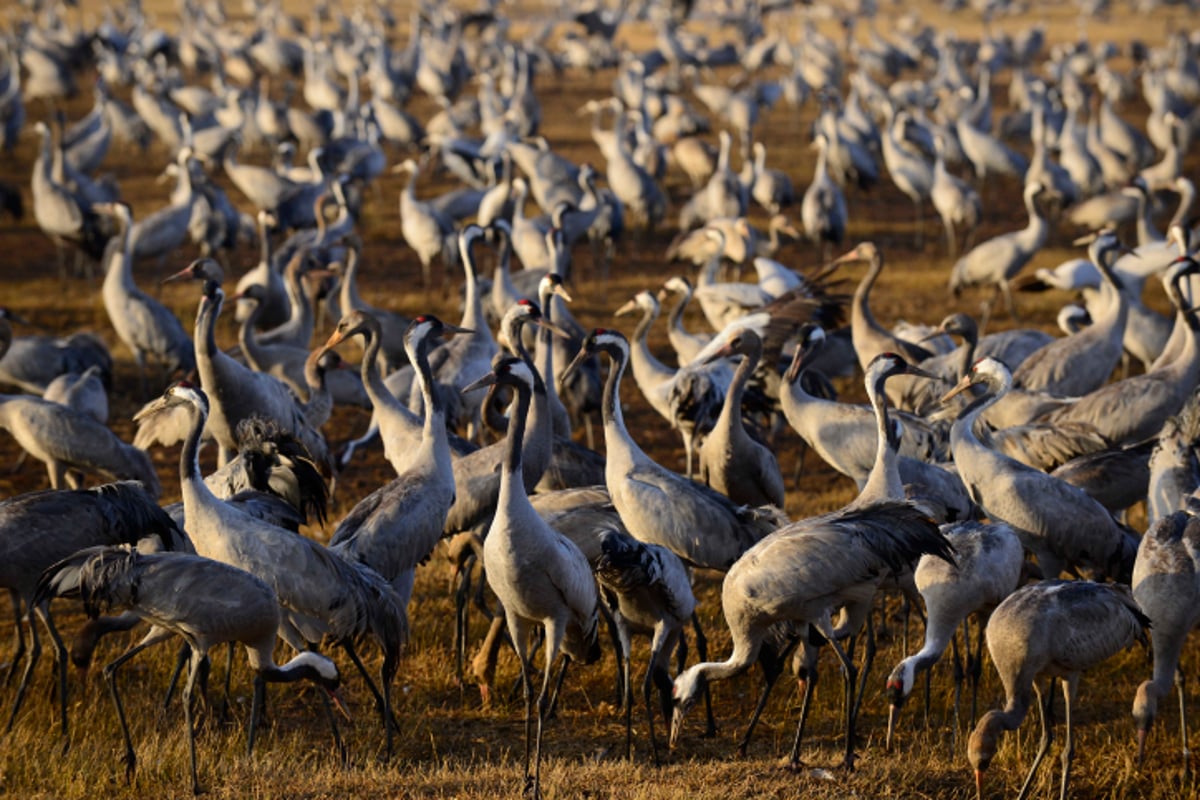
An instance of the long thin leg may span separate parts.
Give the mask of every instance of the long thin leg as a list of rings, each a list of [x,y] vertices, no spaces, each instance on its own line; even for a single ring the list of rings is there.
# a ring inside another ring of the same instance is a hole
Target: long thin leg
[[[228,720],[230,704],[231,688],[231,679],[234,663],[235,643],[229,642],[227,650],[226,670],[225,672],[223,689],[224,693],[220,710],[220,718],[223,720]],[[205,695],[207,698],[207,691]]]
[[[189,669],[188,677],[183,690],[184,722],[188,740],[193,793],[199,795],[202,791],[199,784],[196,757],[194,719],[193,721],[193,696],[196,680],[201,668],[205,655],[193,648]]]
[[[1018,795],[1017,800],[1025,800],[1031,789],[1036,773],[1047,753],[1053,740],[1053,686],[1051,685],[1043,698],[1042,690],[1035,680],[1033,686],[1038,703],[1039,715],[1042,727],[1042,735],[1039,747],[1033,763]]]
[[[338,642],[360,673],[366,683],[376,702],[377,708],[384,723],[385,731],[390,738],[389,723],[398,727],[394,719],[390,719],[390,706],[370,675],[353,646],[349,641]]]
[[[986,624],[986,619],[981,617],[976,622],[976,645],[973,658],[968,650],[968,672],[971,682],[971,726],[974,727],[977,717],[977,710],[978,688],[982,677],[984,644]],[[969,646],[969,642],[964,638],[964,643]]]
[[[857,717],[865,694],[868,678],[876,655],[877,647],[872,616],[868,612],[867,621],[867,638],[865,648],[863,665],[856,695],[854,699],[853,714]]]
[[[1184,670],[1180,666],[1176,671],[1175,680],[1179,702],[1180,725],[1183,763],[1183,778],[1186,783],[1190,773],[1187,720],[1186,713],[1186,680]]]
[[[455,631],[456,677],[460,685],[463,683],[469,613],[468,602],[471,580],[470,574],[474,564],[475,557],[473,553],[466,556],[463,563],[458,566],[455,596],[456,624]]]
[[[958,635],[957,630],[951,638],[952,662],[954,685],[953,718],[953,729],[956,736],[960,725],[960,716],[959,712],[962,683],[965,678],[961,657],[958,645]],[[970,653],[970,642],[966,619],[964,619],[963,626],[966,648]]]
[[[853,769],[854,765],[855,689],[857,682],[857,669],[851,657],[835,638],[831,623],[827,619],[819,627],[820,632],[826,637],[842,665],[845,688],[844,704],[846,711],[846,739],[844,760],[842,766],[847,769]]]
[[[14,614],[14,648],[9,667],[6,673],[4,684],[5,688],[10,684],[19,664],[26,653],[26,644],[24,636],[23,613],[23,605],[20,595],[16,590],[10,589],[9,593]]]
[[[691,620],[696,636],[696,649],[700,663],[708,661],[707,639],[701,627],[697,612],[693,612]],[[706,712],[706,724],[705,737],[711,738],[716,735],[717,729],[712,709],[711,693],[708,684],[703,687]]]
[[[16,691],[6,728],[6,732],[12,730],[15,720],[20,709],[34,668],[40,658],[41,646],[36,623],[30,618],[29,630],[30,644],[26,664]]]
[[[772,689],[782,672],[783,655],[767,651],[771,648],[764,647],[760,651],[758,662],[762,670],[763,676],[762,690],[745,732],[737,747],[737,753],[739,757],[745,757],[750,739],[762,713],[765,709]]]
[[[789,765],[794,768],[800,765],[799,753],[810,707],[810,703],[817,681],[817,677],[815,651],[813,651],[811,661],[806,667],[807,678],[804,682],[804,689],[801,710],[791,752],[789,756]]]
[[[136,757],[131,738],[117,683],[117,670],[124,664],[143,650],[156,643],[162,639],[152,639],[149,633],[142,641],[132,647],[112,662],[105,666],[103,673],[121,725],[126,750],[125,754],[126,774],[127,781],[132,778],[136,767]]]
[[[247,758],[252,754],[262,707],[265,703],[265,680],[261,673],[255,675],[253,683],[253,695],[247,739]]]
[[[550,701],[545,716],[546,720],[555,718],[558,699],[565,677],[570,660],[564,658],[553,690],[550,697]]]
[[[1063,767],[1060,794],[1060,800],[1066,800],[1069,783],[1069,779],[1074,746],[1073,742],[1072,719],[1072,709],[1076,696],[1078,685],[1078,673],[1062,679],[1065,710],[1064,714],[1066,731],[1064,745],[1061,757]]]
[[[173,696],[184,667],[190,658],[190,647],[185,641],[181,646],[177,656],[176,663],[168,684],[168,687],[162,705],[162,713],[166,711]]]
[[[56,666],[58,681],[58,691],[60,703],[60,723],[63,740],[61,753],[65,754],[69,747],[67,708],[67,691],[68,651],[57,630],[47,606],[35,608],[35,612],[45,626],[50,637],[55,647],[56,657]]]

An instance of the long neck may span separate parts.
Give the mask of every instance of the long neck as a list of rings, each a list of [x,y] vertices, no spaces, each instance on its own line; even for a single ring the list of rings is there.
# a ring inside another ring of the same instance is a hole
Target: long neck
[[[432,370],[428,358],[428,347],[424,342],[417,348],[415,365],[416,379],[423,397],[425,412],[422,434],[422,451],[430,451],[422,454],[427,458],[431,457],[439,475],[453,483],[453,471],[447,433],[445,407],[435,388]]]
[[[255,302],[249,315],[243,320],[239,329],[239,343],[250,367],[256,371],[263,372],[267,364],[266,355],[258,340],[255,330],[255,326],[261,314],[262,304]]]
[[[647,388],[660,381],[670,378],[676,373],[658,360],[650,350],[647,339],[649,330],[655,320],[657,315],[651,311],[647,311],[639,322],[634,333],[633,348],[631,353],[635,377],[640,384],[645,383]]]
[[[619,449],[634,456],[643,455],[641,450],[631,437],[625,425],[619,397],[621,380],[626,366],[624,354],[613,354],[609,372],[605,384],[602,400],[602,416],[604,424],[606,449],[610,455],[610,463],[612,454]]]
[[[891,444],[887,407],[887,397],[883,390],[883,381],[879,380],[872,388],[870,393],[876,421],[877,446],[875,460],[867,480],[859,494],[848,506],[852,508],[886,500],[898,500],[903,498],[903,487],[898,470],[898,454]]]
[[[192,507],[199,502],[206,503],[218,500],[204,481],[201,473],[199,460],[200,438],[208,416],[204,410],[193,405],[189,405],[190,427],[181,451],[180,462],[181,489],[186,517],[197,520]],[[188,533],[194,538],[204,526],[195,524],[188,526]]]
[[[288,683],[300,680],[311,680],[315,682],[321,682],[325,679],[321,671],[337,670],[333,662],[321,655],[313,652],[302,652],[280,667],[273,664],[264,665],[259,663],[253,663],[255,659],[251,657],[252,665],[266,681],[276,683]]]
[[[979,441],[974,432],[975,425],[982,413],[999,399],[1000,395],[990,389],[982,395],[971,402],[960,411],[951,429],[951,446],[953,451],[957,451],[961,445],[979,451],[986,450],[991,451]]]
[[[476,331],[472,336],[476,337],[485,336],[491,338],[490,329],[484,316],[475,267],[472,253],[468,250],[463,255],[463,264],[465,276],[465,300],[461,326]]]
[[[209,359],[213,358],[215,353],[219,352],[215,340],[215,323],[220,308],[219,304],[206,299],[202,304],[196,319],[194,329],[194,342],[198,362],[201,357]]]
[[[741,409],[745,386],[750,376],[756,368],[760,359],[760,353],[751,353],[744,355],[736,369],[725,398],[721,412],[715,426],[715,430],[728,430],[730,437],[747,437],[741,422]]]
[[[531,391],[525,386],[519,383],[516,387],[517,398],[510,418],[499,489],[501,501],[515,497],[522,497],[526,496],[522,465],[522,454],[528,413],[531,403]]]
[[[721,681],[735,676],[746,670],[756,659],[761,648],[761,640],[755,641],[748,641],[741,637],[735,637],[733,644],[734,648],[728,659],[720,662],[705,662],[695,665],[690,669],[697,673],[708,682]]]
[[[363,358],[360,369],[364,387],[374,407],[402,414],[407,418],[412,416],[412,412],[397,399],[386,386],[378,367],[378,355],[381,348],[381,337],[378,330],[369,329],[363,334],[365,341]]]
[[[678,301],[673,305],[668,314],[668,324],[671,329],[674,329],[686,334],[688,332],[684,329],[682,320],[688,304],[691,298],[691,292],[681,292]]]
[[[129,219],[123,215],[119,217],[120,233],[120,247],[113,252],[113,258],[104,266],[107,270],[104,277],[104,289],[120,288],[127,292],[137,290],[132,274],[132,251]]]
[[[883,265],[882,256],[877,254],[870,259],[868,271],[858,285],[854,293],[852,309],[854,316],[858,318],[859,324],[863,324],[873,330],[883,330],[874,318],[869,305],[869,297],[871,289],[882,271]]]
[[[357,285],[358,257],[352,250],[349,256],[343,276],[340,293],[341,313],[346,314],[353,310],[366,310],[370,308],[360,296]]]

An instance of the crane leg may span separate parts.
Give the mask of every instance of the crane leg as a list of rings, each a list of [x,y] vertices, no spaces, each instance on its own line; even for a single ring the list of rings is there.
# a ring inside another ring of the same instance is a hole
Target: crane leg
[[[33,670],[40,658],[41,646],[36,624],[32,618],[29,622],[30,644],[26,665],[16,691],[6,728],[6,732],[10,732],[23,702]]]
[[[234,662],[235,644],[231,641],[228,645],[225,675],[224,674],[223,696],[219,713],[221,721],[227,721],[229,718],[230,698],[231,692],[231,679]]]
[[[855,758],[854,753],[855,719],[856,704],[855,699],[855,688],[857,684],[858,670],[851,658],[834,637],[832,628],[827,621],[819,628],[834,650],[842,666],[845,684],[846,732],[845,752],[842,767],[853,771]]]
[[[1078,673],[1061,680],[1063,690],[1065,710],[1065,739],[1061,757],[1063,767],[1060,794],[1060,800],[1066,800],[1068,791],[1070,771],[1074,748],[1072,724],[1072,709],[1076,697],[1078,685]]]
[[[476,656],[472,662],[472,671],[479,684],[483,706],[489,706],[491,701],[490,688],[493,682],[500,648],[507,639],[505,628],[505,615],[502,608],[492,618],[489,630]]]
[[[867,619],[866,643],[864,650],[864,659],[857,691],[854,697],[853,716],[857,717],[865,694],[867,682],[877,651],[877,646],[872,617],[869,613]]]
[[[1183,764],[1183,779],[1186,784],[1190,773],[1190,755],[1188,747],[1188,733],[1186,711],[1186,681],[1185,674],[1182,668],[1177,668],[1175,678],[1176,687],[1179,701],[1180,723]]]
[[[184,724],[188,736],[189,754],[193,793],[198,796],[203,791],[199,785],[196,759],[195,734],[193,715],[193,696],[196,680],[206,656],[198,650],[193,648],[191,658],[188,677],[185,683],[182,696],[184,709]]]
[[[1053,685],[1051,684],[1046,692],[1044,697],[1041,689],[1035,680],[1033,684],[1034,691],[1037,699],[1042,730],[1042,734],[1038,750],[1033,763],[1018,795],[1017,800],[1025,800],[1031,790],[1036,773],[1047,753],[1053,740]]]
[[[986,620],[977,618],[976,631],[976,645],[973,658],[968,649],[968,672],[971,682],[971,726],[975,726],[977,715],[977,708],[978,690],[982,675],[983,667],[983,657]],[[969,643],[964,636],[964,642],[969,647]]]
[[[794,768],[800,766],[799,752],[810,706],[816,683],[815,663],[808,679],[804,681],[801,711],[789,758],[789,765]]]
[[[691,620],[696,636],[696,645],[699,661],[704,662],[708,661],[707,639],[701,627],[697,613],[693,612]],[[711,693],[709,687],[705,684],[704,693],[707,720],[704,737],[710,738],[716,735],[717,729],[712,711]]]
[[[947,240],[947,249],[948,257],[952,260],[957,256],[956,237],[953,222],[947,217],[942,218],[945,229]]]
[[[962,684],[966,676],[963,667],[958,645],[958,635],[956,631],[951,638],[952,658],[952,666],[954,683],[953,718],[953,730],[956,737],[960,724],[960,704]],[[969,659],[970,648],[969,631],[966,620],[964,620],[963,627],[964,632],[963,636]]]
[[[654,714],[651,700],[652,684],[658,688],[660,693],[660,703],[663,707],[664,717],[669,721],[669,713],[673,683],[663,664],[672,642],[671,633],[660,636],[657,630],[652,644],[650,657],[646,675],[643,681],[643,697],[647,713],[648,733],[655,767],[661,766],[654,727]]]
[[[455,635],[456,679],[459,684],[463,683],[469,612],[467,599],[469,594],[471,579],[470,573],[473,568],[475,558],[474,553],[469,553],[456,569],[455,608]]]
[[[157,640],[145,639],[132,647],[116,659],[104,667],[103,673],[121,725],[125,748],[126,781],[131,779],[136,768],[136,755],[133,747],[123,706],[117,682],[117,670],[141,651],[154,644]]]
[[[771,690],[782,672],[784,655],[772,652],[770,648],[764,647],[760,650],[758,661],[763,673],[762,690],[745,732],[737,747],[737,756],[745,757],[752,734],[768,701]]]
[[[252,756],[253,749],[256,738],[257,730],[262,708],[265,704],[266,680],[261,674],[256,674],[253,683],[253,696],[247,738],[247,757]]]
[[[23,604],[19,592],[10,588],[9,593],[14,615],[14,648],[3,686],[7,687],[10,683],[18,665],[26,654],[26,644],[24,636],[24,627],[22,617]]]
[[[35,612],[45,627],[55,648],[57,678],[58,682],[57,686],[60,704],[60,717],[61,733],[63,738],[62,753],[66,753],[69,746],[67,710],[67,664],[69,657],[68,651],[57,630],[47,606],[34,608]]]
[[[631,695],[626,688],[629,684],[628,677],[628,671],[624,662],[629,661],[630,647],[628,633],[622,629],[622,624],[618,620],[616,613],[605,601],[599,605],[600,612],[605,621],[617,661],[616,680],[616,697],[626,711],[630,708]]]
[[[561,687],[562,687],[570,660],[569,658],[564,657],[550,699],[545,716],[546,719],[553,719],[556,714],[557,704]]]
[[[183,669],[190,656],[190,647],[186,642],[181,645],[163,702],[161,712],[164,713],[169,706]]]
[[[392,714],[390,704],[390,675],[383,688],[383,693],[376,685],[356,651],[352,643],[343,640],[340,644],[362,676],[374,698],[384,726],[386,754],[390,760],[393,742],[393,730],[399,728],[398,724]],[[387,671],[389,667],[389,656],[385,654],[383,671]]]

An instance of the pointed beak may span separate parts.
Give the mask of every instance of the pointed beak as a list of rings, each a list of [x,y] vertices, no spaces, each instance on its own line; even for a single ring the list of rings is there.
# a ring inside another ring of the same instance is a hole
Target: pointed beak
[[[352,718],[338,690],[334,689],[327,690],[330,700],[337,711],[343,715],[348,722],[353,722]]]
[[[574,373],[587,358],[589,355],[588,348],[583,346],[561,374],[559,380],[559,386],[563,385]]]
[[[163,284],[180,280],[190,279],[196,276],[195,275],[190,264],[189,267],[162,279],[160,283]]]
[[[321,349],[322,352],[333,349],[347,338],[339,330],[335,329],[330,335]]]
[[[546,319],[543,317],[537,319],[535,324],[549,331],[554,335],[565,340],[570,339],[570,335],[562,328]]]
[[[635,312],[638,308],[636,300],[630,300],[617,309],[613,316],[620,317]]]
[[[896,725],[900,710],[899,706],[895,704],[890,704],[889,708],[888,721],[885,739],[885,752],[891,752]]]
[[[1147,730],[1144,728],[1138,728],[1136,732],[1137,740],[1137,764],[1139,769],[1141,768],[1144,761],[1146,738],[1147,740]]]
[[[448,337],[448,336],[461,333],[468,334],[476,333],[474,329],[467,328],[448,324],[443,324],[443,335]]]
[[[562,284],[555,284],[552,294],[556,295],[562,298],[565,302],[569,303],[573,302],[573,298],[571,295]]]
[[[481,388],[494,385],[496,382],[496,376],[494,372],[489,372],[468,385],[461,390],[461,394],[468,394]]]
[[[734,355],[734,353],[731,345],[727,343],[720,349],[704,359],[702,363],[704,365],[708,365],[722,359]]]
[[[915,376],[933,380],[942,381],[943,379],[939,376],[933,374],[915,365],[908,364],[904,373]]]
[[[679,736],[681,732],[685,713],[683,709],[678,705],[676,705],[673,712],[669,738],[669,748],[673,750],[677,747]]]
[[[939,398],[939,403],[944,404],[954,397],[968,389],[972,385],[969,374],[967,375],[949,391]]]

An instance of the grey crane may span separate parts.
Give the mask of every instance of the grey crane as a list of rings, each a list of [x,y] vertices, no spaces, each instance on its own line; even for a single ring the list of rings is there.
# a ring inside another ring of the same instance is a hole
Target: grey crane
[[[318,643],[326,634],[347,651],[375,695],[385,730],[386,754],[391,757],[394,723],[389,695],[401,648],[408,636],[407,619],[391,586],[375,571],[332,552],[314,541],[261,521],[218,499],[201,478],[198,459],[200,434],[210,409],[205,392],[187,384],[174,384],[161,399],[164,405],[184,404],[191,418],[191,428],[181,453],[180,470],[187,531],[197,553],[242,568],[266,581],[276,592],[286,613],[280,633],[296,650],[305,650],[308,643]],[[383,650],[379,688],[375,686],[356,655],[352,638],[369,634]]]
[[[99,366],[93,365],[81,372],[68,372],[57,377],[47,386],[43,399],[59,403],[89,416],[102,424],[107,424],[109,412],[108,398],[101,375],[102,371]]]
[[[1003,732],[1018,729],[1035,695],[1042,724],[1042,737],[1034,762],[1017,797],[1021,800],[1027,797],[1038,769],[1053,739],[1053,682],[1056,677],[1062,684],[1065,704],[1066,736],[1062,753],[1063,771],[1060,798],[1066,800],[1073,750],[1072,714],[1081,673],[1133,644],[1135,640],[1145,641],[1144,631],[1151,622],[1134,601],[1126,587],[1082,581],[1047,580],[1018,589],[996,608],[987,627],[988,648],[1005,688],[1006,702],[1004,709],[990,711],[982,717],[968,741],[967,756],[975,772],[977,796],[982,800],[984,774],[991,765]],[[1037,680],[1043,676],[1051,683],[1044,691]]]
[[[766,168],[766,146],[761,142],[755,142],[752,147],[754,176],[750,190],[751,197],[772,215],[778,215],[781,210],[794,202],[794,188],[787,173],[777,169]]]
[[[1188,733],[1185,694],[1186,676],[1179,663],[1188,633],[1200,622],[1200,562],[1197,557],[1200,547],[1200,522],[1190,508],[1177,510],[1154,523],[1142,538],[1134,568],[1132,582],[1133,597],[1152,625],[1153,676],[1138,687],[1133,705],[1133,716],[1136,721],[1139,765],[1144,757],[1146,740],[1157,713],[1159,701],[1169,697],[1172,681],[1178,690],[1184,776],[1189,774]]]
[[[1114,520],[1107,510],[1080,489],[993,450],[981,442],[975,432],[975,424],[982,412],[1012,387],[1011,372],[1000,362],[987,356],[977,362],[959,384],[946,395],[947,399],[979,383],[986,390],[960,411],[951,429],[951,445],[957,470],[976,501],[992,520],[1007,522],[1016,530],[1025,548],[1036,556],[1044,576],[1055,577],[1068,568],[1084,567],[1097,574],[1122,579],[1129,577],[1138,540]]]
[[[907,502],[861,499],[838,511],[785,525],[748,550],[729,570],[722,587],[722,606],[733,640],[733,652],[724,662],[704,662],[691,666],[676,678],[674,688],[675,706],[671,731],[671,745],[677,743],[684,719],[704,685],[739,674],[754,662],[773,626],[782,623],[817,629],[832,645],[843,668],[846,685],[847,721],[844,766],[853,768],[856,667],[838,642],[831,618],[836,609],[845,607],[853,628],[866,617],[882,577],[910,568],[922,554],[931,553],[949,559],[954,551],[925,513]],[[789,762],[795,765],[812,685],[810,680]]]
[[[410,176],[400,199],[401,230],[406,242],[417,254],[422,266],[422,277],[425,285],[429,285],[431,275],[430,266],[434,258],[440,255],[444,263],[453,264],[458,254],[455,247],[455,228],[451,221],[438,213],[428,204],[417,199],[415,189],[420,173],[420,166],[413,159],[407,159],[396,167],[396,171],[407,171]]]
[[[93,366],[99,367],[102,381],[106,387],[111,387],[113,361],[103,341],[92,333],[84,332],[62,337],[42,335],[14,337],[11,322],[26,322],[11,310],[0,307],[0,384],[13,385],[26,392],[39,395],[43,394],[51,382],[60,375],[71,372],[81,372]]]
[[[803,196],[801,206],[801,220],[806,234],[811,241],[822,246],[823,254],[827,254],[830,244],[839,246],[844,239],[848,220],[848,214],[844,194],[836,182],[831,179],[827,166],[828,152],[828,137],[822,132],[818,132],[814,145],[819,150],[812,181]]]
[[[506,441],[497,509],[483,546],[489,584],[504,606],[510,637],[518,653],[525,696],[525,794],[540,798],[540,771],[542,732],[553,665],[561,650],[564,655],[562,670],[573,660],[591,664],[600,657],[598,638],[598,594],[586,558],[570,540],[550,528],[533,509],[525,492],[522,462],[526,421],[537,379],[524,360],[503,356],[491,372],[476,382],[481,386],[499,382],[512,387],[517,393],[516,407]],[[530,717],[534,706],[529,675],[528,639],[534,624],[541,624],[545,631],[545,666],[542,687],[537,699],[537,726],[531,774],[530,767]]]
[[[110,322],[118,336],[133,354],[138,370],[141,395],[144,401],[147,394],[146,363],[148,355],[163,364],[168,373],[187,373],[195,368],[195,354],[192,340],[174,313],[138,288],[132,274],[133,255],[132,216],[128,204],[99,204],[93,208],[97,213],[110,214],[117,219],[119,232],[106,252],[105,275],[102,291],[104,303]]]
[[[691,362],[712,339],[711,335],[692,333],[683,328],[683,317],[694,293],[694,288],[689,280],[682,276],[673,276],[665,282],[657,297],[660,303],[664,302],[671,293],[677,294],[680,298],[671,309],[668,316],[668,338],[675,352],[680,365]]]
[[[99,259],[103,253],[107,237],[95,214],[53,176],[53,149],[50,128],[41,122],[37,122],[35,128],[42,138],[42,148],[33,170],[32,185],[34,216],[38,225],[55,243],[58,253],[60,275],[65,275],[65,243],[77,244],[90,259]]]
[[[265,299],[258,304],[261,308],[260,325],[269,328],[273,328],[284,323],[290,317],[290,307],[287,292],[281,275],[272,265],[270,236],[273,229],[277,224],[276,218],[269,211],[259,211],[256,218],[259,238],[260,258],[256,265],[245,273],[236,283],[236,293],[241,295],[249,285],[256,284],[264,286],[266,290]],[[250,303],[238,302],[235,319],[241,321],[250,314]]]
[[[1112,265],[1123,246],[1114,234],[1104,233],[1097,237],[1088,247],[1089,259],[1099,270],[1102,277],[1100,301],[1088,305],[1092,324],[1075,334],[1058,339],[1033,353],[1013,371],[1013,382],[1016,387],[1071,397],[1083,396],[1103,386],[1121,359],[1126,323],[1129,317],[1129,305],[1125,301],[1120,282],[1113,272]]]
[[[62,732],[65,740],[67,732],[66,650],[53,623],[48,603],[36,600],[37,578],[44,569],[84,547],[103,544],[133,543],[145,536],[158,536],[167,549],[187,549],[186,540],[173,521],[156,504],[153,497],[138,483],[130,481],[110,484],[87,490],[50,490],[23,494],[0,503],[0,551],[5,555],[0,561],[0,585],[9,590],[16,619],[16,650],[12,659],[13,669],[27,652],[25,668],[12,703],[7,729],[11,729],[21,707],[30,676],[40,656],[41,645],[32,614],[36,613],[46,628],[57,650],[58,674]],[[29,646],[26,650],[21,621],[22,604],[31,612]]]
[[[224,293],[215,277],[220,277],[219,266],[209,259],[199,259],[172,277],[204,280],[204,288],[194,328],[196,362],[201,384],[212,397],[211,416],[207,416],[209,432],[221,448],[220,464],[224,464],[236,451],[237,443],[235,434],[238,423],[245,418],[256,415],[275,422],[281,428],[295,435],[318,464],[325,464],[328,460],[328,450],[323,436],[308,424],[298,401],[286,386],[273,376],[253,370],[239,363],[218,348],[215,341],[215,325],[224,301]]]
[[[1148,372],[1105,385],[1074,403],[1048,414],[1044,419],[1050,423],[1086,422],[1115,444],[1135,443],[1157,435],[1167,418],[1181,409],[1200,377],[1200,344],[1196,341],[1200,326],[1177,286],[1182,277],[1200,270],[1200,262],[1185,256],[1175,260],[1163,276],[1164,287],[1177,310],[1175,328],[1160,360]]]
[[[1045,188],[1039,181],[1033,181],[1026,184],[1023,197],[1029,219],[1026,227],[1021,230],[1000,235],[984,241],[962,256],[954,265],[949,284],[951,290],[957,295],[966,287],[992,284],[994,292],[989,309],[998,295],[1003,294],[1010,314],[1017,314],[1008,282],[1032,259],[1035,253],[1043,247],[1050,226],[1037,207],[1037,200]]]
[[[271,169],[239,163],[236,158],[241,136],[236,136],[225,150],[223,164],[226,175],[258,211],[266,211],[274,214],[278,213],[278,209],[303,191],[304,186],[290,180]]]
[[[140,651],[175,634],[183,638],[191,650],[189,672],[183,694],[184,724],[188,737],[192,788],[195,795],[202,792],[198,775],[192,707],[193,691],[210,649],[220,643],[244,644],[255,679],[246,753],[252,753],[268,682],[289,683],[307,678],[333,694],[341,679],[336,666],[329,658],[313,652],[302,652],[282,666],[275,663],[273,652],[282,617],[276,593],[267,583],[247,571],[211,559],[184,553],[142,553],[122,547],[97,547],[84,550],[48,567],[39,580],[37,599],[47,603],[51,597],[80,597],[90,618],[112,610],[130,611],[155,626],[142,640],[104,668],[104,672],[123,732],[127,778],[134,774],[136,758],[117,681],[117,670]]]
[[[1179,414],[1168,418],[1155,442],[1147,464],[1147,485],[1139,499],[1145,498],[1147,521],[1151,527],[1160,520],[1185,507],[1188,498],[1200,485],[1200,405],[1195,391]]]
[[[0,428],[6,430],[27,453],[45,464],[51,487],[57,489],[65,484],[77,489],[81,482],[79,473],[99,473],[114,479],[132,479],[141,481],[155,497],[160,493],[160,486],[153,465],[145,452],[125,443],[104,425],[97,422],[93,417],[58,403],[27,395],[0,395]]]
[[[865,369],[875,356],[883,352],[897,352],[911,361],[918,363],[931,356],[931,352],[927,349],[891,334],[878,323],[870,309],[869,300],[870,293],[884,268],[884,260],[881,250],[872,242],[864,242],[834,261],[831,266],[845,263],[868,262],[868,270],[856,287],[851,306],[851,328],[855,351],[861,368]]]
[[[967,655],[967,671],[972,681],[972,725],[975,720],[977,690],[982,668],[983,632],[991,611],[1018,587],[1022,573],[1024,551],[1015,531],[1007,524],[966,521],[941,526],[942,533],[954,548],[955,556],[952,562],[927,555],[920,558],[913,574],[916,587],[923,599],[927,616],[924,641],[919,651],[899,662],[887,679],[886,689],[889,700],[889,715],[885,746],[890,752],[899,714],[920,673],[929,671],[941,658],[948,644],[954,644],[955,674],[955,727],[957,731],[959,697],[961,689],[960,664],[955,634],[960,624],[964,625],[964,643]],[[978,645],[973,655],[966,621],[973,615],[977,616]]]
[[[412,321],[405,337],[409,361],[415,366],[426,409],[420,443],[412,457],[410,468],[360,501],[337,526],[330,541],[331,550],[371,567],[391,583],[401,602],[401,609],[407,608],[416,566],[427,558],[442,535],[447,513],[453,504],[455,495],[454,475],[446,428],[446,411],[434,384],[428,356],[435,337],[462,331],[430,315],[420,315]]]
[[[342,315],[355,310],[367,313],[378,321],[381,329],[380,351],[385,372],[391,372],[403,366],[407,361],[405,350],[405,337],[411,320],[402,314],[388,309],[378,308],[369,304],[359,294],[358,278],[361,259],[362,240],[359,236],[348,237],[349,247],[341,273],[339,287],[339,304]]]
[[[762,358],[762,342],[757,333],[748,329],[737,332],[729,342],[706,361],[738,355],[742,356],[716,422],[701,446],[699,456],[701,480],[740,505],[757,506],[772,505],[783,509],[785,499],[783,480],[775,455],[746,432],[742,418],[742,399],[746,383]]]
[[[945,142],[941,134],[934,138],[936,152],[930,195],[934,207],[942,221],[946,233],[947,249],[950,258],[956,258],[958,251],[958,245],[956,227],[960,226],[965,229],[964,246],[969,248],[982,217],[982,208],[979,194],[964,181],[953,175],[945,167]]]
[[[607,458],[606,481],[613,502],[629,532],[641,541],[665,546],[690,565],[725,570],[750,546],[786,521],[783,513],[770,507],[750,508],[738,507],[722,494],[659,466],[651,460],[634,441],[625,426],[618,398],[620,381],[630,357],[630,345],[618,331],[596,329],[586,340],[567,373],[586,357],[601,352],[607,353],[612,361],[604,390],[603,409]]]

